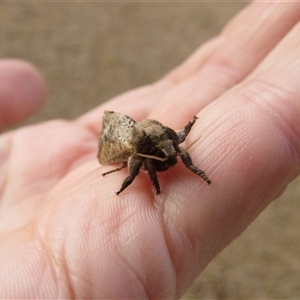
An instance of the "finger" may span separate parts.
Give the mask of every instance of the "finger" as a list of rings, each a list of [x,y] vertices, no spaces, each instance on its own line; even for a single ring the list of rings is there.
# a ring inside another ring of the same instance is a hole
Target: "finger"
[[[35,68],[28,63],[23,61],[10,59],[0,61],[0,130],[5,128],[25,119],[41,107],[44,102],[46,95],[46,86],[44,80]]]
[[[184,125],[185,121],[189,119],[209,103],[236,84],[240,82],[256,68],[257,66],[274,47],[289,31],[299,19],[300,11],[300,3],[291,3],[287,5],[284,3],[268,3],[254,2],[234,18],[225,28],[218,39],[214,41],[215,49],[212,49],[211,55],[206,57],[206,61],[201,60],[201,56],[195,55],[180,67],[163,79],[174,86],[156,106],[151,115],[164,123],[171,121],[174,128],[180,128]]]
[[[195,165],[206,171],[207,176],[213,181],[208,187],[198,178],[187,173],[183,168],[170,178],[164,177],[169,186],[164,188],[169,198],[165,199],[165,218],[172,245],[174,261],[180,264],[178,281],[183,281],[192,269],[196,274],[202,270],[210,260],[243,231],[269,203],[280,195],[286,187],[300,172],[300,84],[299,80],[300,66],[299,54],[300,50],[300,24],[297,24],[259,67],[249,79],[205,109],[201,115],[201,125],[196,123],[190,135],[191,140],[201,135],[201,143],[190,151]],[[187,256],[183,257],[184,247],[180,248],[184,243],[192,248]],[[177,196],[184,195],[184,200]]]

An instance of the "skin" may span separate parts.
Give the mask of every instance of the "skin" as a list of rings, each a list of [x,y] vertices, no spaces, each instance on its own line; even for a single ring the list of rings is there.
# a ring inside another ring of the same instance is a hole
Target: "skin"
[[[184,63],[156,83],[122,95],[71,122],[56,120],[3,133],[0,139],[0,298],[159,298],[170,299],[180,297],[211,260],[245,229],[268,204],[279,196],[300,171],[300,78],[300,3],[253,3],[233,19],[218,36],[201,47]],[[170,170],[159,175],[162,194],[157,197],[147,174],[140,173],[134,183],[119,196],[114,195],[127,173],[125,169],[104,178],[100,175],[112,166],[100,167],[97,162],[97,136],[101,126],[101,117],[105,109],[120,111],[136,120],[147,118],[155,119],[174,129],[182,128],[196,113],[199,118],[187,139],[187,145],[201,136],[201,140],[188,150],[195,165],[204,170],[213,183],[209,186],[180,163]],[[33,67],[21,61],[5,60],[0,63],[0,82],[9,83],[0,85],[1,96],[0,111],[0,124],[3,129],[33,113],[44,101],[46,90],[43,79]],[[23,97],[23,91],[32,96]]]

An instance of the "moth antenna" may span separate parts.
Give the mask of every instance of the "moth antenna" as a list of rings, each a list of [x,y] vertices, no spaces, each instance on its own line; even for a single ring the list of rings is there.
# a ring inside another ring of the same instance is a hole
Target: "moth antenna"
[[[184,148],[184,153],[188,151],[196,142],[198,142],[201,137],[202,136],[199,137],[194,141],[185,149]]]
[[[139,153],[137,153],[135,154],[141,157],[149,158],[161,161],[163,162],[167,160],[169,158],[165,157],[167,158],[163,158],[155,156],[145,154]]]

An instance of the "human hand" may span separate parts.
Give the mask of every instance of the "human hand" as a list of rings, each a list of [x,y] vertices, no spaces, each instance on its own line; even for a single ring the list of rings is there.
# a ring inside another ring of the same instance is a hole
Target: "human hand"
[[[0,298],[179,298],[209,261],[244,230],[268,204],[282,193],[289,182],[299,174],[300,131],[299,122],[300,108],[299,61],[300,35],[299,19],[300,3],[253,3],[228,25],[220,36],[200,48],[188,61],[156,83],[121,96],[71,122],[53,121],[4,133],[0,139],[0,230]],[[147,175],[142,172],[120,196],[115,195],[126,174],[125,169],[104,178],[100,175],[112,166],[99,167],[96,158],[98,133],[101,127],[101,117],[105,109],[123,112],[138,121],[146,117],[156,119],[173,129],[181,129],[197,112],[199,117],[187,139],[187,145],[201,136],[201,140],[189,150],[195,165],[204,170],[213,183],[209,186],[179,163],[174,168],[159,174],[162,195],[157,196]],[[40,104],[45,93],[42,79],[28,66],[18,63],[8,81],[15,85],[24,68],[32,83],[29,90],[31,97],[24,99],[24,103],[16,101],[15,93],[21,89],[5,90],[13,109],[10,117],[2,120],[2,127],[22,118]],[[18,108],[28,107],[29,100],[32,108],[19,116],[14,115]],[[7,72],[0,63],[0,78],[4,78]],[[1,101],[1,112],[8,105]],[[8,62],[10,70],[13,62]]]

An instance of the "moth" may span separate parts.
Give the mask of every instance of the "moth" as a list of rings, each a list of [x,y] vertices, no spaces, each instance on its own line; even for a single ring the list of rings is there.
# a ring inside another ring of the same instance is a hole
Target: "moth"
[[[177,156],[180,156],[183,163],[187,168],[210,184],[211,182],[202,170],[193,165],[190,155],[186,150],[179,146],[186,138],[197,119],[196,115],[182,130],[175,131],[155,120],[147,119],[137,122],[128,116],[123,114],[112,111],[105,111],[103,117],[103,128],[99,138],[98,160],[101,165],[107,165],[117,163],[122,164],[117,168],[102,174],[103,176],[121,170],[127,166],[129,174],[123,182],[120,189],[116,194],[118,195],[131,184],[141,169],[147,172],[156,190],[156,195],[161,193],[159,182],[157,176],[157,172],[162,172],[174,166],[177,162]]]

